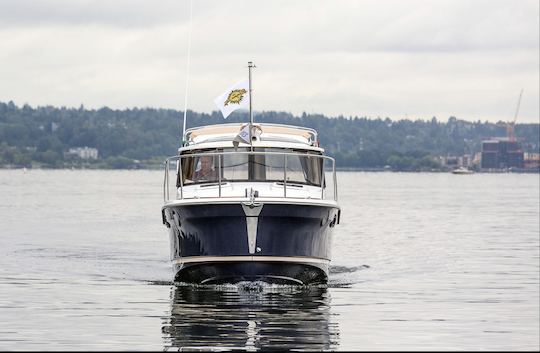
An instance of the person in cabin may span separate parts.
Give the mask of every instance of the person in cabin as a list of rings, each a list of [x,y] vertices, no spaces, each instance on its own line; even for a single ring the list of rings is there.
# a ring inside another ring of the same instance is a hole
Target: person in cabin
[[[218,176],[216,171],[213,167],[213,156],[201,156],[200,159],[200,169],[194,173],[194,181],[214,181],[218,180]]]

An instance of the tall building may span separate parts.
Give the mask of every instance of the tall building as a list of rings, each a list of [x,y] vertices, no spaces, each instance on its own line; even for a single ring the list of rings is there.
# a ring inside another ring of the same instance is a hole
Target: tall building
[[[507,140],[489,140],[487,141],[483,141],[482,146],[481,168],[487,169],[518,168],[524,168],[524,154],[519,142]]]

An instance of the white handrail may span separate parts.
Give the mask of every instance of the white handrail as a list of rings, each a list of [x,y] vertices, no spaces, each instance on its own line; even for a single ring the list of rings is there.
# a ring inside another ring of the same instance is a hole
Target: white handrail
[[[284,195],[283,197],[287,198],[287,156],[295,156],[319,158],[323,160],[321,171],[321,178],[320,182],[321,192],[321,200],[324,199],[325,179],[325,160],[329,160],[332,164],[333,186],[333,198],[337,203],[337,182],[334,158],[328,156],[304,153],[286,152],[237,151],[233,152],[224,151],[220,152],[210,152],[190,153],[179,156],[173,156],[166,159],[165,164],[164,195],[164,202],[168,202],[170,198],[169,189],[169,166],[171,161],[178,160],[177,179],[179,173],[180,185],[178,185],[180,189],[180,199],[183,199],[183,190],[184,186],[183,181],[182,159],[203,156],[220,156],[218,167],[220,171],[222,167],[221,156],[228,155],[284,155],[284,173],[283,177]],[[218,173],[218,187],[219,197],[222,197],[221,187],[222,183],[221,173]]]

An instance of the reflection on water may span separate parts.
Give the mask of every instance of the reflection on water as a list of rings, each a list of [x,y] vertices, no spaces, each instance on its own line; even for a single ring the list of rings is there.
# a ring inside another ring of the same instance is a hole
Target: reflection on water
[[[339,332],[337,324],[332,318],[329,292],[323,287],[276,286],[262,283],[240,283],[235,285],[215,286],[200,286],[178,285],[172,286],[170,316],[163,320],[163,332],[165,349],[198,350],[218,350],[227,349],[252,351],[263,348],[267,350],[335,350],[338,345]]]

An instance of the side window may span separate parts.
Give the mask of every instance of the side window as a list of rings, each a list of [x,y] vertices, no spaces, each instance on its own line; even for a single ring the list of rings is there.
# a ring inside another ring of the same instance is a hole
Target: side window
[[[181,159],[181,164],[182,172],[178,174],[180,175],[181,173],[183,184],[185,185],[193,183],[193,175],[195,171],[196,167],[196,160],[194,157],[184,156]],[[177,185],[177,187],[180,186],[180,178],[178,178]]]
[[[320,157],[312,156],[303,156],[300,158],[300,162],[304,171],[305,180],[307,183],[312,185],[321,186],[321,179],[325,178],[322,176],[324,164],[324,159]]]
[[[287,171],[286,169],[287,177],[287,182],[306,183],[306,180],[303,167],[300,161],[301,158],[306,158],[300,156],[294,155],[290,155],[292,156],[287,156]]]

